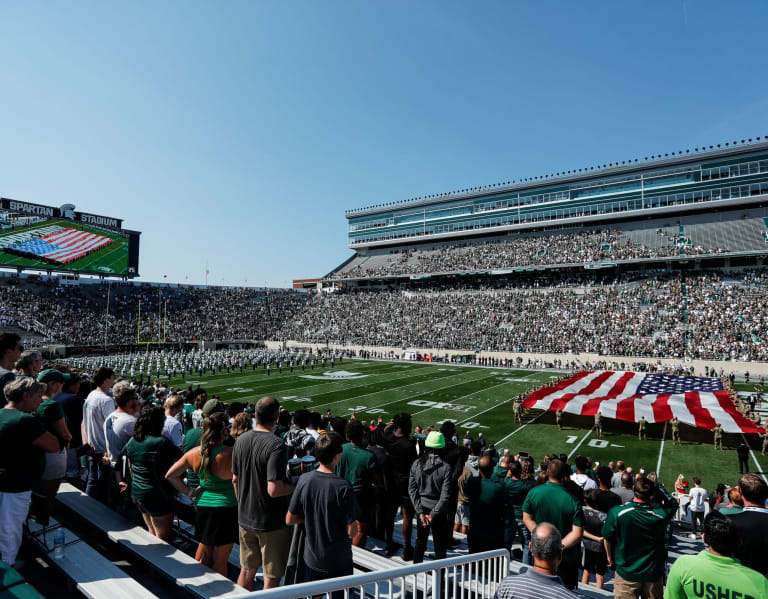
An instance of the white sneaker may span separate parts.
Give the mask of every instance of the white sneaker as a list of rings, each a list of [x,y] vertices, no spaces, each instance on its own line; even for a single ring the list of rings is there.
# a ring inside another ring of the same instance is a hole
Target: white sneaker
[[[693,540],[695,540],[697,537],[697,535],[693,533],[691,533],[690,535],[689,533],[689,538]]]

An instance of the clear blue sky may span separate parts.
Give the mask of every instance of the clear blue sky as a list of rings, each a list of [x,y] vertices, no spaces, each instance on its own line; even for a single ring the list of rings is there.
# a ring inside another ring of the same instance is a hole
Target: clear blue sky
[[[347,257],[345,209],[719,142],[768,134],[768,86],[765,45],[768,3],[679,0],[652,2],[327,2],[10,2],[0,3],[0,196],[46,204],[74,203],[82,210],[124,218],[126,227],[143,231],[140,267],[143,279],[202,282],[207,259],[214,283],[288,285],[293,278],[322,276]]]

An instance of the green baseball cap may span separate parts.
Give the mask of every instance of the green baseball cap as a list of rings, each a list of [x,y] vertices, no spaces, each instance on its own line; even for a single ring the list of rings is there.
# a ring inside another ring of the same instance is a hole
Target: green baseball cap
[[[445,439],[442,433],[437,431],[433,431],[429,433],[426,439],[425,444],[426,448],[441,449],[445,447]]]
[[[42,383],[55,382],[63,382],[65,379],[64,375],[59,371],[55,369],[48,369],[41,371],[38,375],[37,380]]]

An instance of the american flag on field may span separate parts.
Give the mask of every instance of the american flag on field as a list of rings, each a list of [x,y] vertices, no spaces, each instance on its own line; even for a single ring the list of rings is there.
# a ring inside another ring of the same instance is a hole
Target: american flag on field
[[[593,416],[599,411],[603,417],[637,423],[643,415],[648,422],[665,422],[677,417],[682,423],[711,430],[719,423],[725,433],[758,433],[766,431],[740,414],[731,400],[720,379],[704,377],[688,377],[660,374],[651,374],[621,371],[587,371],[578,374],[552,386],[535,391],[523,403],[523,407],[551,411],[559,411],[584,416]]]
[[[57,232],[9,246],[7,249],[36,256],[44,259],[64,264],[71,262],[95,250],[106,246],[113,242],[111,238],[80,230],[67,228]]]

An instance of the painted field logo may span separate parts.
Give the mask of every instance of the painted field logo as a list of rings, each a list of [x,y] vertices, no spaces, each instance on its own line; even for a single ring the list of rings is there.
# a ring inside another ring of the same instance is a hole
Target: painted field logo
[[[322,375],[301,375],[301,378],[320,380],[345,380],[363,378],[369,375],[341,370],[325,371]]]

